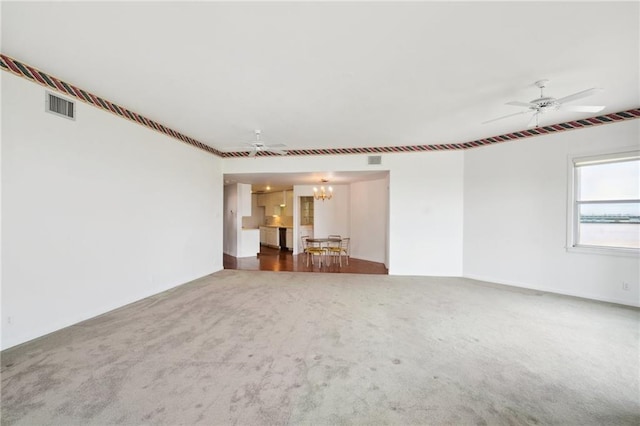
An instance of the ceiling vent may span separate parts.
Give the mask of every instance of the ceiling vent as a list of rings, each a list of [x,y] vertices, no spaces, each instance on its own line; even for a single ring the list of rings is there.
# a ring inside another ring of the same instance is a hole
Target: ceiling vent
[[[50,92],[46,92],[46,111],[54,114],[60,116],[73,120],[75,120],[75,102],[57,96]]]
[[[380,165],[381,163],[381,156],[377,155],[379,156],[368,156],[368,165]]]

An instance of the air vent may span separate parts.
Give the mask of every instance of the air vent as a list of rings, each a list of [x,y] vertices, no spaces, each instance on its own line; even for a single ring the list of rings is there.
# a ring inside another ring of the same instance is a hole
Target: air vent
[[[75,102],[57,96],[50,92],[46,92],[46,111],[75,121]]]
[[[381,156],[368,156],[368,165],[380,165],[381,163]]]

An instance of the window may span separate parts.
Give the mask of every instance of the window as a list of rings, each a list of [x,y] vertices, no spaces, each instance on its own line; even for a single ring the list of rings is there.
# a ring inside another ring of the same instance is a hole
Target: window
[[[637,253],[640,248],[640,151],[629,152],[593,157],[574,158],[572,163],[574,178],[572,213],[572,247]]]

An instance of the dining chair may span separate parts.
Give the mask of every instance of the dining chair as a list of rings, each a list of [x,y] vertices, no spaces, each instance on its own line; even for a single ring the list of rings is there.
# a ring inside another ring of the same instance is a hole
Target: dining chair
[[[347,258],[347,266],[348,264],[349,248],[349,244],[350,238],[348,237],[343,238],[338,235],[330,235],[328,239],[333,239],[336,241],[330,241],[327,250],[332,257],[334,264],[337,259],[341,268],[342,265],[342,257],[344,254]]]
[[[345,237],[340,239],[340,241],[339,245],[337,249],[337,255],[339,259],[339,263],[341,267],[342,265],[342,256],[344,255],[346,258],[346,264],[349,265],[350,249],[350,237]]]
[[[331,234],[327,236],[330,241],[327,242],[326,250],[331,259],[331,263],[336,263],[336,256],[339,255],[339,248],[341,236],[337,234]]]
[[[306,266],[309,267],[309,259],[311,258],[312,265],[314,265],[313,256],[318,256],[319,258],[320,266],[322,266],[322,259],[326,252],[325,248],[322,247],[309,242],[309,236],[306,235],[301,237],[303,249],[306,256]]]

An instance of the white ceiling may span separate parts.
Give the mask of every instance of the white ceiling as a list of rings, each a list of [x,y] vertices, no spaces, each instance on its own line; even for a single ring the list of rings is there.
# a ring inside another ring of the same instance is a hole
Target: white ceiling
[[[601,114],[639,107],[639,2],[469,2],[297,2],[187,2],[2,2],[2,52],[224,151],[235,151],[253,138],[253,129],[261,129],[266,143],[282,143],[291,149],[387,146],[465,142],[527,128],[528,116],[522,115],[485,125],[481,122],[520,110],[504,103],[513,100],[529,101],[539,94],[533,83],[542,78],[551,79],[547,93],[558,98],[593,86],[606,89],[580,103],[608,106]],[[592,116],[588,113],[558,112],[544,118],[543,125]]]

